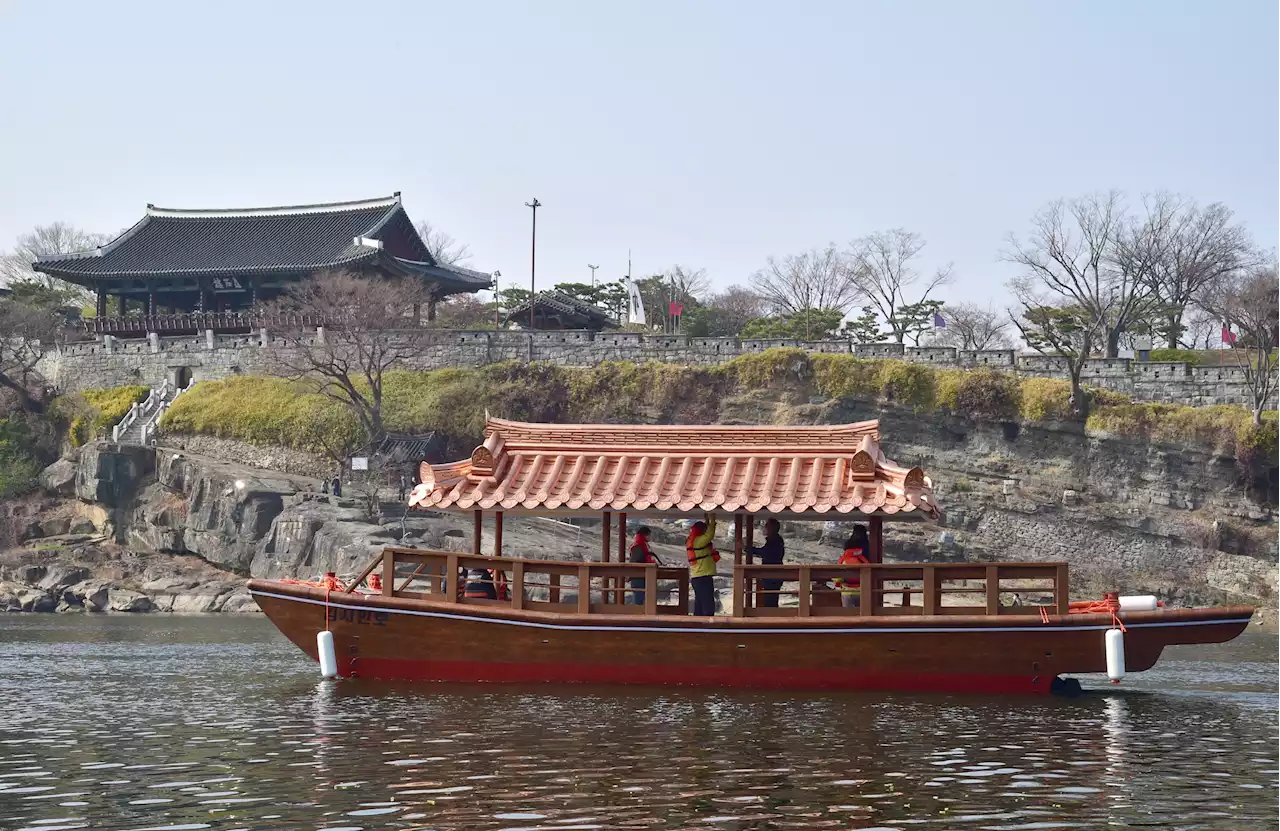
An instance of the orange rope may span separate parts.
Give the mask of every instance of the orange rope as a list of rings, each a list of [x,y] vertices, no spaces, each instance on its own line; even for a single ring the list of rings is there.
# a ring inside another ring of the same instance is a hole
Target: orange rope
[[[1107,592],[1101,601],[1091,601],[1072,603],[1070,610],[1070,614],[1109,613],[1112,618],[1113,628],[1118,628],[1123,632],[1128,632],[1119,616],[1120,608],[1118,593],[1114,592]]]

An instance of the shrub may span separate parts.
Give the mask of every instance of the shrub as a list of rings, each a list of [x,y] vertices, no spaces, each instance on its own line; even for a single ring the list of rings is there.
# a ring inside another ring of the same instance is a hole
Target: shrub
[[[1027,422],[1054,421],[1065,421],[1071,417],[1069,403],[1071,387],[1070,382],[1065,380],[1041,378],[1028,378],[1021,381],[1021,418]]]
[[[940,404],[957,415],[979,421],[992,421],[996,422],[1017,421],[1020,417],[1022,402],[1022,388],[1016,376],[987,369],[966,372],[950,370],[938,373],[941,377],[939,397]]]
[[[37,439],[26,420],[20,415],[14,414],[0,420],[0,500],[25,493],[35,488],[42,465]]]
[[[814,369],[814,377],[819,392],[830,398],[874,398],[878,396],[880,387],[878,365],[878,361],[857,358],[851,355],[833,354],[815,354],[809,357]]]
[[[93,389],[61,397],[54,404],[54,415],[67,424],[67,440],[73,448],[109,434],[111,429],[123,418],[133,404],[145,400],[150,392],[147,386],[133,385],[115,388]]]
[[[880,398],[886,402],[904,406],[910,406],[915,412],[932,411],[935,407],[937,398],[936,373],[934,367],[900,360],[886,359],[878,362],[878,377]]]

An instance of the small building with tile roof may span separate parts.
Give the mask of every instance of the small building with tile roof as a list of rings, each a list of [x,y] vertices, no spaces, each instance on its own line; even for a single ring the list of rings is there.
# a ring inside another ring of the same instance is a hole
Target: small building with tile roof
[[[605,310],[559,290],[553,289],[541,292],[510,309],[506,319],[509,324],[515,324],[525,328],[530,328],[532,311],[532,327],[536,329],[597,331],[619,327],[618,321]]]
[[[277,296],[291,283],[328,270],[416,278],[427,282],[435,299],[491,287],[491,275],[437,262],[407,215],[398,192],[389,197],[348,202],[244,209],[172,209],[148,205],[144,217],[111,242],[89,251],[41,255],[33,270],[83,286],[96,294],[98,318],[107,317],[110,298],[116,299],[112,312],[122,317],[132,312],[152,316],[165,312],[237,312]]]

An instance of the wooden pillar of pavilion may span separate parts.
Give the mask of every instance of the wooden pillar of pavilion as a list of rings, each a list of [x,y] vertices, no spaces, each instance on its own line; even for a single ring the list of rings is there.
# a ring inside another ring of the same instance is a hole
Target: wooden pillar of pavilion
[[[494,513],[495,521],[495,530],[494,555],[499,557],[503,556],[503,535],[504,515],[502,511],[497,511]]]
[[[106,317],[107,313],[107,295],[105,290],[100,284],[96,290],[96,303],[95,308],[96,316],[100,318]]]
[[[601,562],[606,563],[610,562],[611,556],[612,516],[611,512],[604,512],[602,519],[603,524],[601,538]],[[608,590],[611,586],[609,577],[602,577],[601,582],[601,603],[610,603],[612,596]],[[585,587],[580,586],[578,591],[590,591],[589,586]]]
[[[879,517],[872,517],[869,522],[869,527],[870,559],[872,563],[883,563],[883,518]]]
[[[744,544],[743,540],[744,524],[744,516],[740,513],[734,513],[734,566],[741,565],[743,561],[743,552]]]
[[[617,540],[618,546],[618,562],[627,562],[627,514],[621,511],[618,515]]]
[[[477,555],[481,555],[482,529],[482,511],[477,510],[473,512],[473,535],[472,554]]]
[[[148,290],[146,300],[146,316],[156,316],[159,310],[158,299],[154,284],[149,284],[147,288]]]
[[[123,317],[127,315],[127,304],[128,302],[127,297],[122,291],[117,298],[117,310],[118,316]]]
[[[754,546],[754,535],[755,525],[754,514],[748,514],[746,518],[745,545],[746,546],[745,555],[745,563],[752,564],[753,560],[753,556],[750,551],[750,547]]]

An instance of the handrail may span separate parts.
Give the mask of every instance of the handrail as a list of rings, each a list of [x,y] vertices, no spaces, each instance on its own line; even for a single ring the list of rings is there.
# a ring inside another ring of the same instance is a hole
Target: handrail
[[[1069,570],[1066,563],[1001,563],[978,564],[902,563],[847,565],[741,565],[734,568],[734,616],[853,616],[977,614],[981,615],[1036,614],[1042,609],[1062,616],[1069,613]],[[856,579],[859,583],[857,607],[844,607],[841,602],[844,595],[854,593],[836,581]],[[795,605],[763,606],[760,602],[767,593],[796,598]],[[946,597],[980,597],[980,604],[963,605],[944,603]],[[760,580],[782,581],[784,589],[763,589]],[[1038,595],[1047,602],[1024,602],[1023,595]],[[787,583],[795,583],[795,589],[784,588]],[[888,602],[896,596],[898,603]]]
[[[893,563],[850,565],[736,565],[733,571],[733,617],[756,617],[1008,615],[1069,615],[1068,567],[1066,563]],[[538,560],[415,549],[387,548],[346,591],[354,593],[371,574],[380,573],[382,596],[522,610],[620,614],[688,614],[689,570],[683,567],[664,567],[653,564]],[[496,586],[505,580],[511,591],[506,601],[462,596],[461,588],[469,582]],[[758,600],[769,591],[758,584],[760,580],[782,581],[781,597],[795,597],[795,604],[764,607]],[[842,606],[842,591],[826,584],[856,576],[860,582],[858,607]],[[632,578],[643,578],[643,604],[627,603]],[[479,568],[490,573],[485,579],[468,580],[467,571]],[[952,603],[947,600],[973,598],[975,603]],[[564,596],[566,591],[576,594],[572,600]]]
[[[381,555],[381,595],[388,597],[411,598],[458,604],[496,606],[519,610],[538,610],[581,613],[638,614],[687,614],[689,594],[688,568],[662,567],[655,564],[586,562],[521,559],[440,551],[386,548]],[[510,590],[507,601],[465,597],[460,590],[466,584],[496,585],[499,571]],[[491,573],[487,579],[465,579],[466,571],[480,569]],[[374,569],[369,570],[346,590],[354,592]],[[643,591],[643,604],[626,602],[637,591]],[[644,579],[643,589],[631,587],[632,579]],[[566,589],[576,594],[572,602],[564,597]]]

